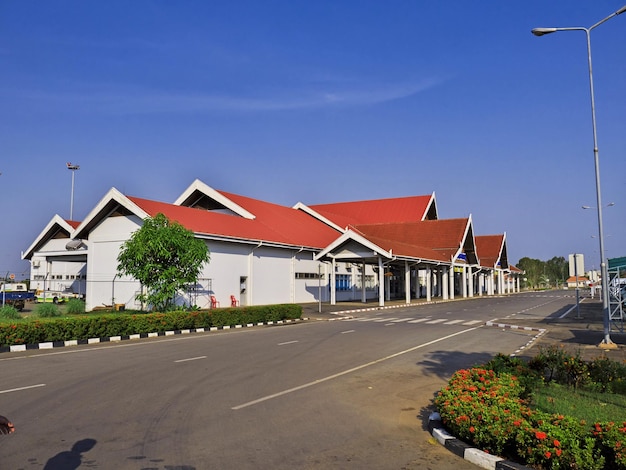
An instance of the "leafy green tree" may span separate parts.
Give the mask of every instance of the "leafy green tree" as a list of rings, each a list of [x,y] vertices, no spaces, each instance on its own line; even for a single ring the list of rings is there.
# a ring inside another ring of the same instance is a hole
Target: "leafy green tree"
[[[529,288],[537,288],[540,284],[543,277],[544,271],[543,273],[544,262],[537,259],[527,258],[529,257],[524,257],[519,260],[517,266],[525,272],[524,276],[525,276],[527,284]]]
[[[555,256],[546,262],[546,274],[548,278],[552,281],[558,281],[562,284],[564,284],[568,276],[569,268],[569,264],[567,260],[563,257],[557,257]],[[580,276],[584,275],[584,273],[579,273]]]
[[[176,222],[170,221],[164,214],[160,213],[145,220],[141,228],[134,232],[130,238],[124,242],[118,257],[118,272],[123,275],[129,275],[140,281],[147,289],[147,293],[138,295],[137,299],[148,304],[158,311],[168,311],[175,306],[175,294],[186,285],[196,283],[202,265],[210,260],[207,244],[202,240],[195,238],[194,233]]]

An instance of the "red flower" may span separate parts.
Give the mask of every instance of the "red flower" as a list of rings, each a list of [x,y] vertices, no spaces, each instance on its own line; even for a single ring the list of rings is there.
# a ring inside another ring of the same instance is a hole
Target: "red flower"
[[[547,451],[546,451],[544,455],[549,459],[551,456],[551,452]]]
[[[537,439],[542,440],[546,438],[547,436],[547,434],[543,432],[539,431],[536,431],[535,436]]]
[[[560,449],[556,449],[556,454],[557,456],[561,456],[562,452],[562,450]]]
[[[559,447],[560,445],[560,441],[559,441],[555,439],[553,443],[555,447]]]
[[[475,431],[475,430],[474,426],[470,426],[469,431],[471,432],[469,433],[474,433]]]

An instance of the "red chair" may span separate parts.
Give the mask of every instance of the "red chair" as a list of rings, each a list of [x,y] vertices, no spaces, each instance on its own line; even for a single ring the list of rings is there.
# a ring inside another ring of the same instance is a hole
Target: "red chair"
[[[234,295],[232,295],[230,296],[231,302],[231,307],[236,307],[240,305],[240,302],[236,299]]]
[[[216,308],[220,306],[220,303],[213,294],[212,296],[211,294],[210,298],[211,304],[211,308]]]

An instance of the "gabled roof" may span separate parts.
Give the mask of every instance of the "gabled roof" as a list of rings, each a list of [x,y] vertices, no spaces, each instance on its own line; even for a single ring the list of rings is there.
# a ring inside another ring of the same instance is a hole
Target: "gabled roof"
[[[450,263],[453,260],[459,259],[460,255],[465,254],[468,264],[477,264],[471,216],[466,218],[430,220],[403,223],[356,225],[355,229],[369,239],[385,240],[392,245],[394,254]]]
[[[351,225],[382,223],[397,223],[414,222],[437,218],[435,194],[428,196],[415,196],[359,201],[312,205],[307,206],[301,203],[296,204],[295,208],[302,210],[323,221],[344,228]]]
[[[230,199],[222,193],[212,188],[201,181],[196,179],[173,204],[177,205],[205,209],[205,210],[218,211],[218,210],[227,211],[248,219],[255,219],[254,215]]]
[[[225,238],[319,249],[331,243],[337,236],[338,232],[301,212],[287,207],[233,194],[216,191],[213,195],[217,195],[230,206],[227,212],[209,210],[205,208],[197,208],[123,195],[113,187],[79,227],[76,232],[83,237],[107,216],[116,211],[122,214],[134,214],[143,219],[162,213],[171,220],[177,222],[200,236]],[[231,208],[237,208],[238,212],[254,214],[252,219],[234,212]]]
[[[506,234],[497,234],[495,235],[482,235],[476,236],[476,248],[481,262],[481,266],[488,268],[494,269],[499,267],[503,269],[508,268],[508,261],[506,255]]]
[[[66,220],[57,214],[53,216],[53,217],[40,234],[26,251],[22,253],[22,259],[28,259],[32,258],[33,254],[41,248],[48,240],[56,238],[63,238],[70,239],[70,235],[79,224],[79,222]]]
[[[477,264],[474,246],[474,241],[471,217],[463,219],[428,220],[419,222],[376,224],[364,224],[349,227],[347,231],[332,244],[322,251],[316,258],[332,257],[342,249],[346,252],[349,240],[359,243],[370,249],[371,256],[398,257],[422,261],[427,261],[450,264],[461,259],[462,254],[467,255],[467,262],[471,264]],[[347,253],[343,253],[342,257],[348,257]],[[363,240],[367,241],[368,245],[363,244]],[[359,250],[352,249],[355,253]]]

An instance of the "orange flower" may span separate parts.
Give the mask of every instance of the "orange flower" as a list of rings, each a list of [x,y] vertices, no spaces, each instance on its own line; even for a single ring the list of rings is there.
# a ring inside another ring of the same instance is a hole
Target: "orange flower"
[[[470,426],[469,431],[471,432],[469,433],[474,433],[475,431],[475,430],[474,426]]]
[[[555,439],[553,443],[555,447],[559,447],[560,445],[560,441],[559,441]]]
[[[537,439],[542,440],[546,438],[547,436],[547,434],[543,432],[539,431],[536,431],[535,436]]]

